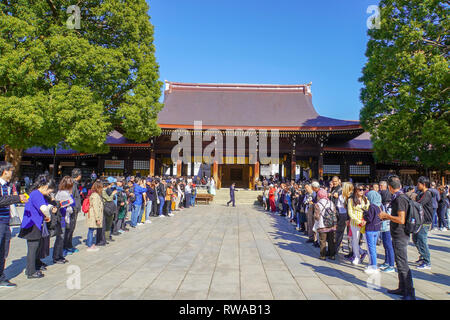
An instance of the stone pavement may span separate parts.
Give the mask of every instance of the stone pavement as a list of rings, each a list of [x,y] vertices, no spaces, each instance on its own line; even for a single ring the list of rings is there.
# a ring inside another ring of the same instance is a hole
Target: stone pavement
[[[84,241],[86,237],[85,221],[80,220],[74,238],[81,252],[67,257],[70,263],[64,265],[49,265],[44,278],[29,280],[24,276],[26,249],[26,241],[17,237],[17,227],[14,231],[6,272],[19,287],[11,289],[0,289],[0,299],[217,299],[259,299],[399,299],[385,293],[386,288],[397,288],[397,274],[381,274],[378,288],[367,284],[368,277],[363,271],[364,266],[353,266],[342,258],[335,261],[322,261],[318,259],[318,249],[306,243],[306,237],[298,232],[285,218],[264,213],[259,207],[237,204],[236,208],[221,205],[199,206],[178,212],[171,218],[152,218],[153,223],[141,226],[116,238],[116,241],[94,253],[86,252]],[[450,232],[432,232],[430,239],[432,270],[419,272],[411,262],[417,298],[422,299],[441,299],[450,300]],[[73,269],[80,270],[80,288],[71,289],[67,286],[73,283]],[[409,246],[409,261],[417,261],[418,255],[414,245]],[[384,255],[383,247],[379,246],[378,262],[382,264]],[[51,259],[47,258],[45,262],[51,264]]]

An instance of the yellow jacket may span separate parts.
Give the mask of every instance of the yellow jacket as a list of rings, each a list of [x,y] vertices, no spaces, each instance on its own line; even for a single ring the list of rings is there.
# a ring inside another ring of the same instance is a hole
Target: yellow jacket
[[[355,205],[352,198],[349,199],[347,208],[349,217],[350,217],[350,224],[356,227],[360,227],[358,225],[362,223],[363,219],[363,215],[364,211],[368,210],[370,203],[368,199],[364,196],[363,195],[363,200],[360,205]]]

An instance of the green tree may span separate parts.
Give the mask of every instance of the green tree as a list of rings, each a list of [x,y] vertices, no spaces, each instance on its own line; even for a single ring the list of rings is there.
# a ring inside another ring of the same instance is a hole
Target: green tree
[[[76,3],[72,0],[1,0],[0,5],[0,145],[5,145],[6,160],[13,162],[18,168],[23,150],[31,146],[56,147],[59,143],[85,153],[105,153],[109,148],[104,144],[107,134],[114,128],[120,130],[128,138],[141,142],[161,133],[156,122],[157,116],[163,105],[159,101],[162,85],[159,79],[159,67],[156,60],[152,25],[148,13],[149,8],[145,0],[100,0],[78,1],[80,8],[80,29],[68,27],[67,21],[76,15],[67,12],[68,7]]]
[[[450,135],[449,88],[450,81],[449,68],[449,2],[432,0],[382,0],[379,5],[381,14],[380,27],[368,30],[369,38],[366,54],[368,60],[363,69],[361,99],[364,106],[360,113],[361,124],[371,135],[377,160],[391,161],[396,160],[414,163],[418,160],[425,168],[446,169],[450,161],[449,140]]]

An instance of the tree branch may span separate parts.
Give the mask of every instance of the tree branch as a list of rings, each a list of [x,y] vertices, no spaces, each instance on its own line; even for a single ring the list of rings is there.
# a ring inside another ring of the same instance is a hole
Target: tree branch
[[[47,0],[47,4],[49,5],[53,15],[55,19],[57,19],[59,15],[58,16],[58,11],[54,4],[52,0]]]
[[[448,47],[437,42],[422,38],[423,41],[437,47],[445,48]]]

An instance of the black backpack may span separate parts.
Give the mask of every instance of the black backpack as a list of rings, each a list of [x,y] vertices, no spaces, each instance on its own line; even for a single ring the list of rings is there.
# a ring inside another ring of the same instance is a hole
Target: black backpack
[[[423,206],[419,203],[410,199],[410,198],[405,195],[404,194],[405,197],[408,201],[408,211],[406,212],[405,223],[405,233],[409,235],[412,234],[416,234],[420,231],[422,226],[424,222],[424,213]]]
[[[118,210],[116,205],[114,201],[105,201],[104,204],[104,214],[109,217],[113,216],[114,218],[116,215]],[[111,189],[107,189],[106,191],[109,197],[112,194],[113,190]]]

